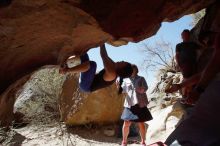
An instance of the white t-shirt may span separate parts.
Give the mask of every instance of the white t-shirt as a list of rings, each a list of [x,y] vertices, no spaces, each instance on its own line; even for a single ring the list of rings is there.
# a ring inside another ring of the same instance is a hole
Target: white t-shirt
[[[143,78],[145,77],[137,76],[134,78],[124,79],[124,81],[122,85],[123,91],[123,93],[127,93],[127,95],[125,99],[124,106],[125,107],[131,108],[129,107],[136,105],[137,103],[141,107],[147,106],[148,102],[147,96],[146,92],[148,88],[148,86],[145,79]],[[139,87],[144,87],[145,91],[145,93],[138,93],[135,89]]]

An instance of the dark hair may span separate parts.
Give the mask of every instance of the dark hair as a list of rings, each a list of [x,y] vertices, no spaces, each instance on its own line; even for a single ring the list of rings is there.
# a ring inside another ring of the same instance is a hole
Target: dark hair
[[[131,76],[133,72],[133,69],[131,64],[127,62],[127,65],[121,69],[120,69],[119,73],[118,71],[117,73],[119,77],[119,87],[118,94],[121,94],[123,90],[122,85],[124,77],[125,78],[127,78]]]
[[[181,32],[184,33],[185,32],[186,33],[190,33],[190,30],[189,29],[185,29]]]
[[[125,78],[120,77],[119,80],[119,87],[118,94],[121,94],[123,90],[122,86],[123,80]]]
[[[128,64],[122,68],[119,69],[121,70],[117,70],[117,74],[119,77],[126,78],[130,77],[132,75],[133,71],[132,65],[130,63],[126,62]]]
[[[138,67],[134,64],[132,64],[132,68],[135,68],[137,70],[137,74],[139,71]]]

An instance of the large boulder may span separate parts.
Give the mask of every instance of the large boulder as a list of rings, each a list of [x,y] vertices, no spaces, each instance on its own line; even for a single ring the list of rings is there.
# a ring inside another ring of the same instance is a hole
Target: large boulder
[[[53,120],[60,120],[64,121],[67,125],[81,125],[91,123],[101,124],[114,123],[119,121],[123,109],[124,95],[118,95],[118,93],[115,85],[95,92],[91,94],[80,92],[78,85],[78,74],[65,76],[59,74],[57,68],[46,68],[38,71],[33,74],[28,81],[20,90],[16,95],[16,101],[14,107],[14,112],[24,116],[19,119],[14,119],[24,123],[35,122],[47,123]]]
[[[78,82],[78,75],[74,75],[76,76],[70,76],[66,77],[68,78],[64,83],[62,93],[60,99],[60,103],[61,117],[64,122],[69,125],[80,125],[92,123],[99,124],[105,124],[119,122],[120,118],[123,108],[124,96],[122,95],[118,95],[116,85],[113,85],[109,87],[96,91],[90,94],[83,93],[79,91]]]
[[[53,120],[58,120],[58,118],[60,114],[58,108],[59,110],[58,102],[59,96],[62,90],[62,85],[65,79],[65,76],[59,74],[57,68],[46,68],[38,71],[31,75],[30,79],[25,83],[23,87],[16,95],[16,100],[14,106],[14,111],[15,115],[24,115],[20,117],[15,116],[15,122],[20,122],[15,124],[26,123],[35,122],[39,124],[40,124],[40,122],[44,123],[48,123],[52,121]]]

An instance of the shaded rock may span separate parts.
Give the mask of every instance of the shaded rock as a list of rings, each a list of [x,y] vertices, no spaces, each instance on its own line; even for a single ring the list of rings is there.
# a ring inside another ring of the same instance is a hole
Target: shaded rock
[[[98,90],[92,93],[88,94],[80,92],[78,86],[78,75],[74,75],[76,76],[68,76],[67,80],[64,83],[62,93],[60,99],[60,107],[62,120],[67,124],[70,125],[81,125],[91,123],[101,124],[114,123],[119,121],[122,112],[124,99],[123,95],[118,95],[118,92],[115,85],[113,85],[104,89]]]
[[[29,74],[27,75],[16,81],[16,82],[9,86],[9,88],[1,95],[0,104],[0,126],[3,126],[4,128],[4,129],[8,130],[8,129],[11,124],[14,117],[13,112],[14,105],[16,98],[16,94],[20,91],[18,90],[22,90],[22,86],[28,81],[31,75],[32,74]]]
[[[16,128],[14,129],[19,128],[26,126],[28,123],[25,121],[24,120],[25,115],[24,114],[19,112],[15,112],[14,115],[13,128]]]
[[[214,1],[196,0],[197,1],[192,0],[186,1],[177,0],[173,1],[165,0],[154,1],[138,0],[140,1],[132,0],[110,0],[106,1],[98,0],[81,0],[78,6],[88,13],[92,15],[100,24],[103,30],[111,34],[116,38],[120,39],[121,38],[127,38],[127,40],[137,42],[142,40],[155,34],[160,27],[160,23],[163,21],[173,21],[179,18],[184,15],[192,13],[198,11],[198,10],[207,6]],[[75,0],[67,0],[71,2],[75,2]]]
[[[115,135],[115,129],[107,128],[103,131],[104,136],[105,135],[111,137]]]
[[[165,143],[169,145],[176,141],[177,141],[183,146],[193,145],[206,146],[215,146],[220,145],[220,129],[219,122],[220,124],[220,119],[218,115],[220,100],[219,96],[220,84],[217,73],[216,76],[210,81],[205,90],[200,96],[194,107],[193,111],[191,111],[190,116],[182,122],[168,138]],[[202,34],[204,39],[205,37],[208,41],[213,42],[215,38],[209,34],[215,33],[219,35],[219,25],[220,16],[219,9],[220,5],[219,1],[215,1],[217,2],[211,7],[209,7],[204,20],[204,26],[202,23],[203,29],[201,30],[199,29],[202,24],[198,24],[193,30],[195,31],[199,30],[198,34]],[[213,55],[212,56],[213,49],[211,44],[207,43],[206,48],[201,56],[202,57],[199,61],[199,71],[203,70],[207,65]],[[203,33],[208,32],[210,33]]]
[[[195,0],[183,1],[179,0],[175,1],[166,0],[154,1],[138,0],[140,1],[130,0],[125,1],[121,0],[120,1],[110,0],[106,1],[98,0],[93,1],[87,0],[83,0],[79,1],[75,0],[31,0],[25,1],[17,0],[13,0],[9,6],[1,8],[0,21],[0,39],[1,43],[0,50],[0,61],[1,65],[0,70],[0,82],[1,80],[0,90],[1,94],[8,86],[21,77],[41,66],[49,64],[56,64],[59,58],[71,54],[82,53],[90,48],[95,47],[105,42],[108,42],[116,45],[125,44],[129,41],[137,42],[142,40],[155,34],[160,27],[160,23],[167,20],[172,21],[177,19],[186,14],[195,12],[211,4],[215,0]]]
[[[0,7],[7,6],[11,3],[12,0],[1,0],[0,3]]]
[[[22,90],[18,93],[17,94],[17,99],[14,106],[14,112],[16,113],[20,113],[18,114],[23,116],[21,117],[14,117],[17,119],[15,119],[17,123],[15,124],[19,124],[19,122],[25,123],[34,122],[36,121],[40,123],[40,122],[44,122],[46,123],[52,120],[57,120],[59,116],[58,103],[59,93],[60,95],[62,84],[65,78],[65,76],[63,76],[58,73],[58,69],[54,68],[55,69],[43,69],[33,74],[30,79],[24,86]]]
[[[25,139],[26,137],[20,134],[13,130],[11,130],[7,132],[3,133],[5,134],[1,133],[1,129],[0,131],[0,144],[4,146],[18,146],[22,145],[22,143]]]
[[[44,0],[36,1],[32,0],[26,1],[14,0],[10,6],[1,9],[0,20],[0,38],[1,42],[0,53],[0,63],[2,64],[0,68],[0,94],[12,83],[24,75],[31,72],[44,65],[53,64],[57,64],[57,60],[75,51],[83,52],[82,48],[86,50],[92,47],[96,47],[101,43],[106,42],[109,35],[102,31],[95,19],[78,8],[68,5],[57,0]],[[65,54],[61,50],[65,50]]]

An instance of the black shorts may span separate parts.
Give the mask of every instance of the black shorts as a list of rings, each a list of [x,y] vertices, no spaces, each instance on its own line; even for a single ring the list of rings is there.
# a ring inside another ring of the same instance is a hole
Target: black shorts
[[[138,104],[137,104],[133,106],[130,107],[132,108],[124,108],[123,112],[121,116],[121,119],[125,121],[140,122],[144,122],[152,120],[153,118],[150,112],[147,107],[140,108]]]

